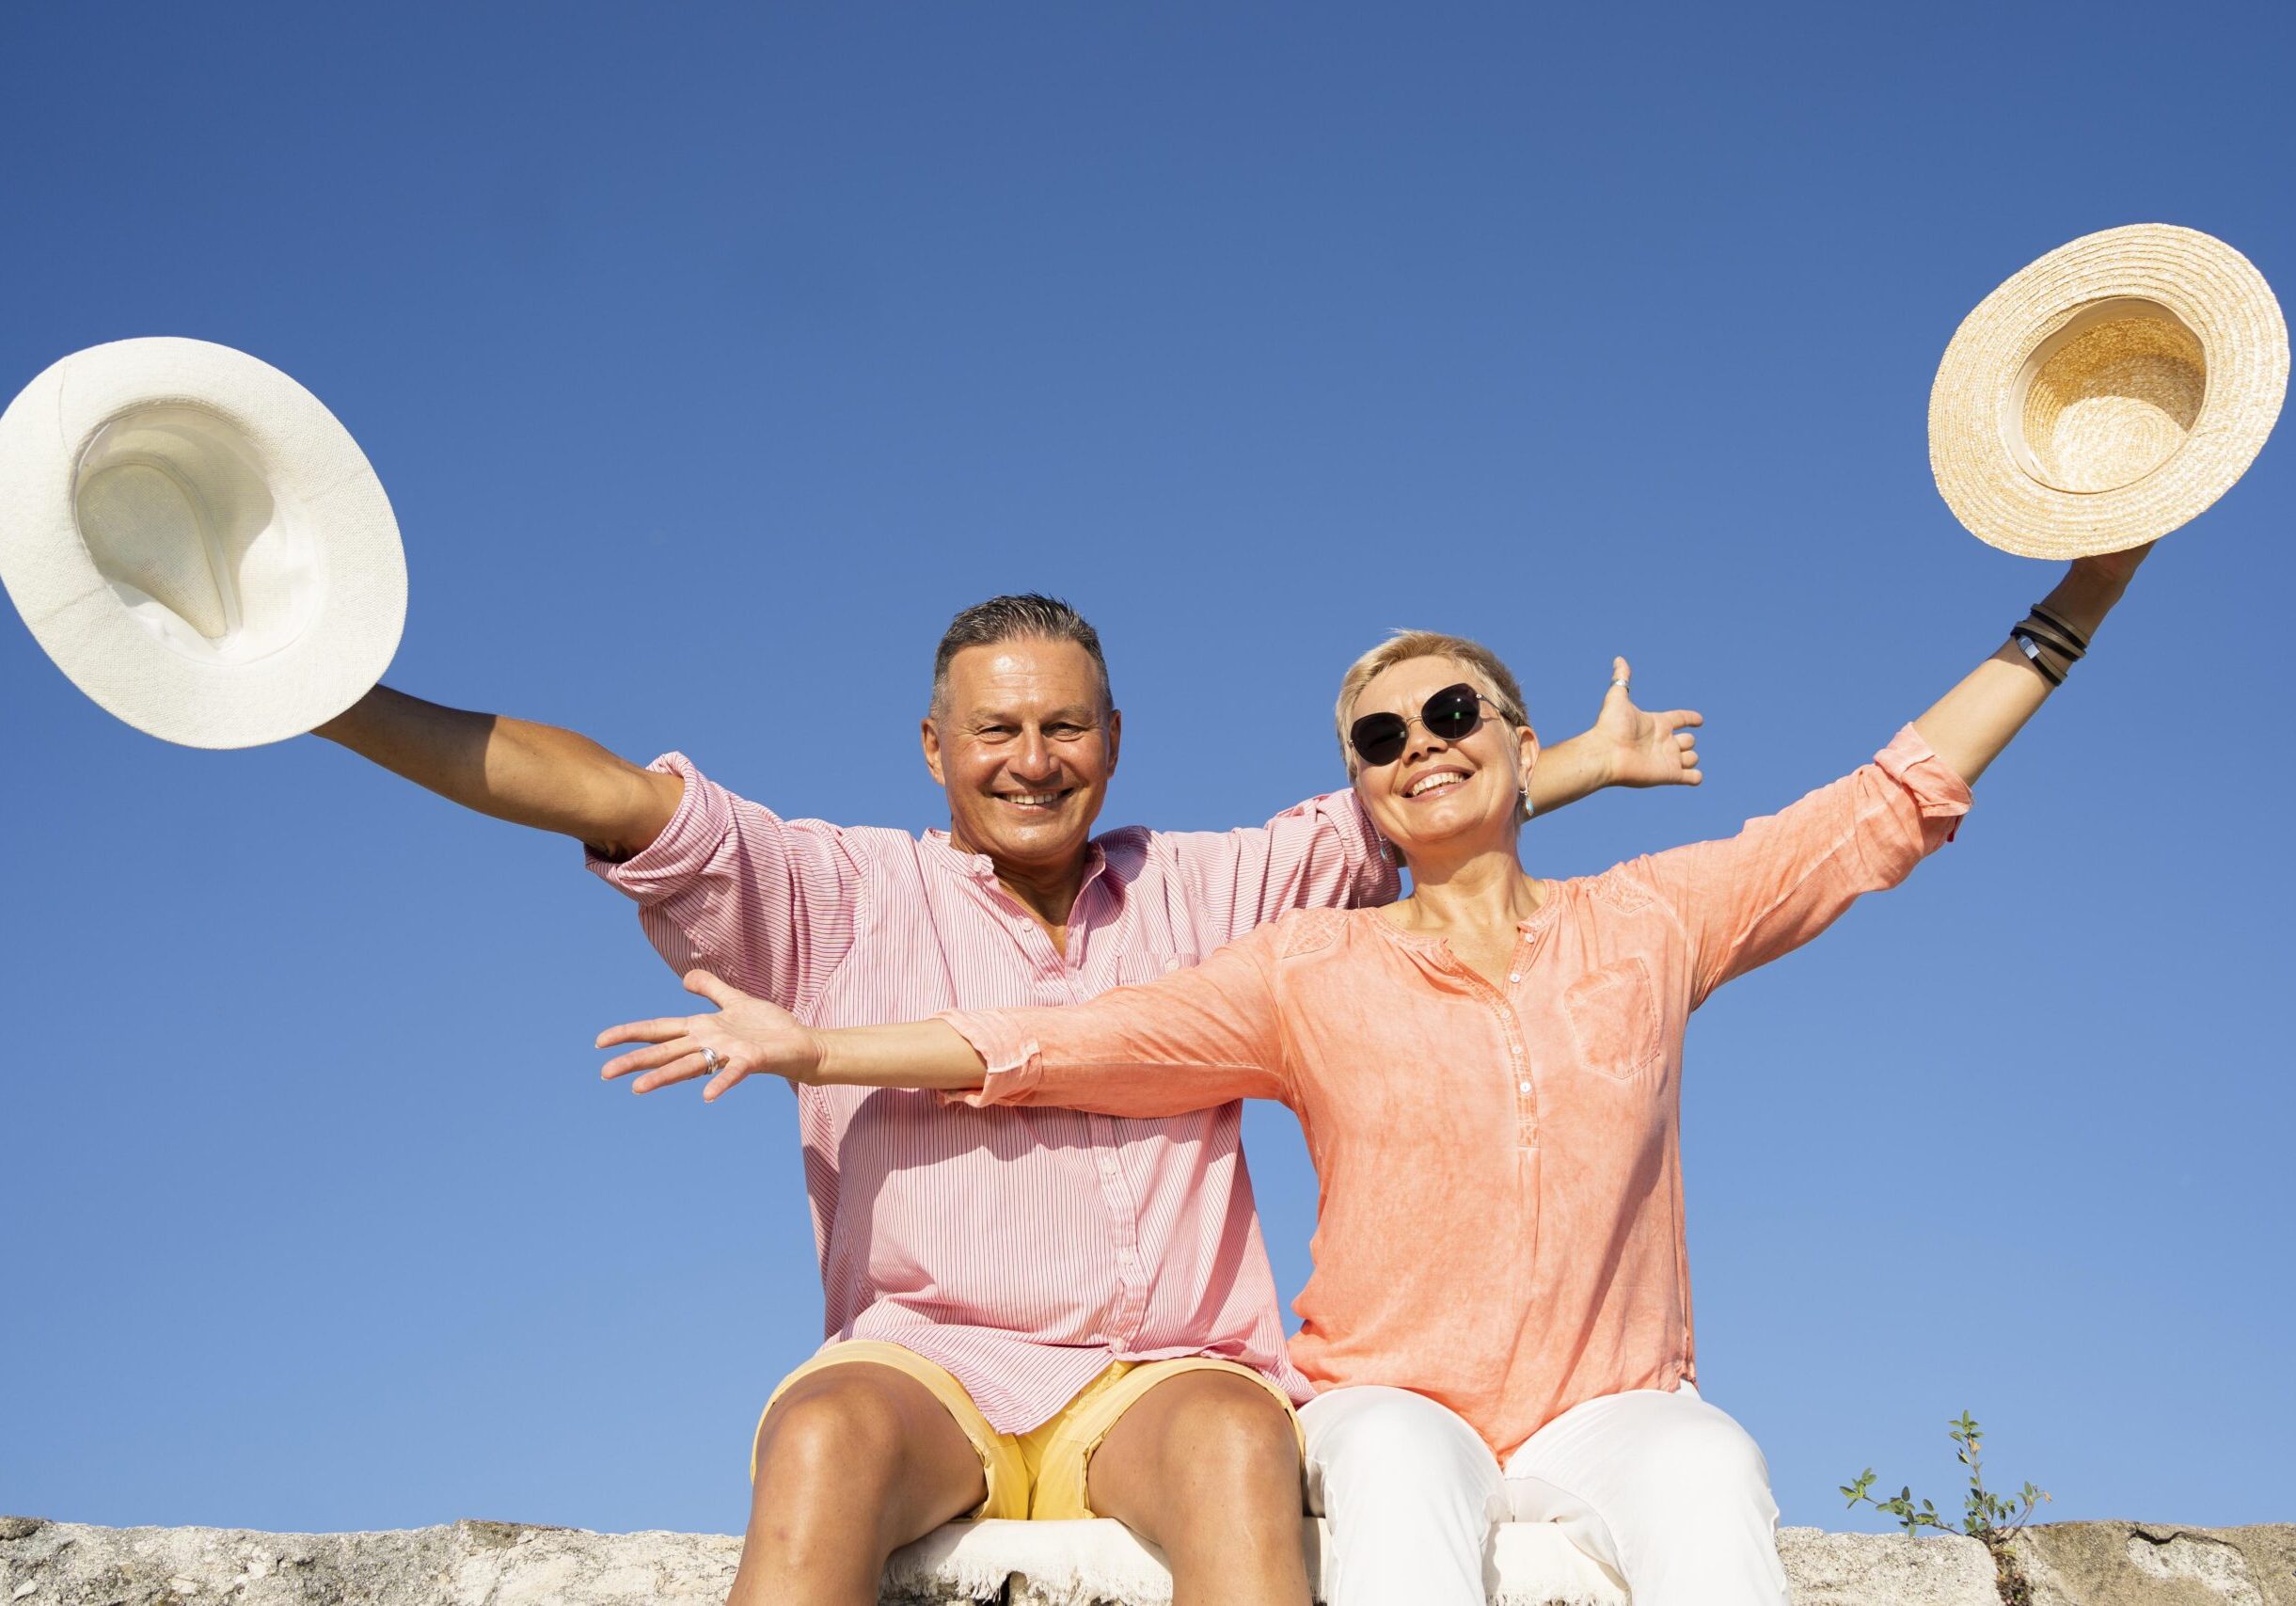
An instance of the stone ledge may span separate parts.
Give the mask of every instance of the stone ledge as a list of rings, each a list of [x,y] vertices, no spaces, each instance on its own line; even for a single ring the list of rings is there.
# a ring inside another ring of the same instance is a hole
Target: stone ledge
[[[2055,1523],[2029,1530],[2016,1541],[2016,1555],[2030,1585],[2034,1606],[2296,1606],[2296,1524],[2265,1524],[2232,1529],[2118,1521]]]
[[[736,1537],[656,1532],[622,1534],[481,1521],[406,1531],[326,1534],[283,1534],[216,1529],[118,1529],[0,1517],[0,1606],[719,1606],[732,1575],[739,1546]],[[2038,1606],[2296,1606],[2296,1525],[2219,1530],[2114,1522],[2058,1524],[2034,1530],[2019,1543]],[[1000,1602],[1006,1606],[1167,1606],[1169,1583],[1158,1555],[1114,1522],[953,1524],[895,1555],[880,1599],[888,1606]],[[1779,1542],[1797,1606],[1998,1606],[1990,1563],[1974,1541],[1784,1529]],[[1512,1524],[1499,1534],[1497,1606],[1625,1606],[1624,1595],[1549,1526]],[[1320,1523],[1305,1528],[1312,1556],[1321,1558]]]

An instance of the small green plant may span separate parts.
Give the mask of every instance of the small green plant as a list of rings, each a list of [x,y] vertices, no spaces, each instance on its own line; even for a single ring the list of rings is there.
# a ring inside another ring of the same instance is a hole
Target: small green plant
[[[1969,1483],[1959,1531],[1984,1544],[1992,1557],[2003,1600],[2018,1606],[2030,1597],[2009,1547],[2012,1540],[2029,1522],[2037,1504],[2051,1497],[2028,1481],[2015,1496],[1999,1496],[1985,1488],[1981,1466],[1983,1436],[1978,1423],[1967,1411],[1947,1425],[1957,1449],[1957,1459],[1968,1471]],[[1871,1492],[1876,1474],[1870,1467],[1854,1481],[1839,1487],[1850,1509],[1862,1503],[1896,1519],[1910,1537],[1926,1528],[1949,1534],[1956,1530],[1927,1498],[1916,1503],[1908,1485],[1895,1496],[1877,1500]]]

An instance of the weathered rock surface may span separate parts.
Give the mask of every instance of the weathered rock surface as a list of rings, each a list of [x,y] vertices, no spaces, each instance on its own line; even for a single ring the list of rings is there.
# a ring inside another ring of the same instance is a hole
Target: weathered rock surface
[[[733,1573],[739,1544],[734,1537],[653,1532],[623,1534],[476,1521],[414,1531],[326,1534],[282,1534],[215,1529],[117,1529],[0,1517],[0,1606],[718,1606]],[[2296,1525],[2212,1530],[2126,1523],[2068,1523],[2031,1530],[2019,1547],[2038,1606],[2296,1606]],[[881,1599],[888,1606],[1000,1602],[1007,1606],[1167,1606],[1169,1582],[1158,1555],[1114,1523],[982,1523],[946,1527],[895,1556]],[[1992,1564],[1974,1541],[1785,1530],[1779,1542],[1797,1606],[1997,1606]],[[1625,1606],[1623,1595],[1551,1527],[1511,1524],[1498,1542],[1499,1606]],[[1311,1553],[1320,1556],[1320,1533],[1308,1524]]]
[[[2031,1587],[2033,1606],[2296,1606],[2296,1523],[2225,1529],[2111,1521],[2051,1524],[2028,1531],[2016,1541],[2016,1555]]]

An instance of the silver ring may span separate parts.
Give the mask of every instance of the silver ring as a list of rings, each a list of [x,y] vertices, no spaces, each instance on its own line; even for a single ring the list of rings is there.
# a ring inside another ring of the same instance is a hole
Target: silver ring
[[[702,1050],[705,1061],[705,1073],[714,1076],[724,1067],[725,1061],[714,1048],[705,1046]]]
[[[1630,690],[1630,680],[1623,678],[1615,677],[1610,680],[1609,685],[1616,689]]]

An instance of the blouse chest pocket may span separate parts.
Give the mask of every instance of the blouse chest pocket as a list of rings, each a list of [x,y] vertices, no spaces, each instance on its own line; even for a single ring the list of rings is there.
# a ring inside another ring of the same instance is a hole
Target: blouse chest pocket
[[[1661,1037],[1657,1006],[1648,968],[1641,958],[1631,957],[1601,967],[1575,979],[1564,991],[1562,1004],[1582,1067],[1613,1080],[1628,1080],[1654,1067],[1660,1057]]]

